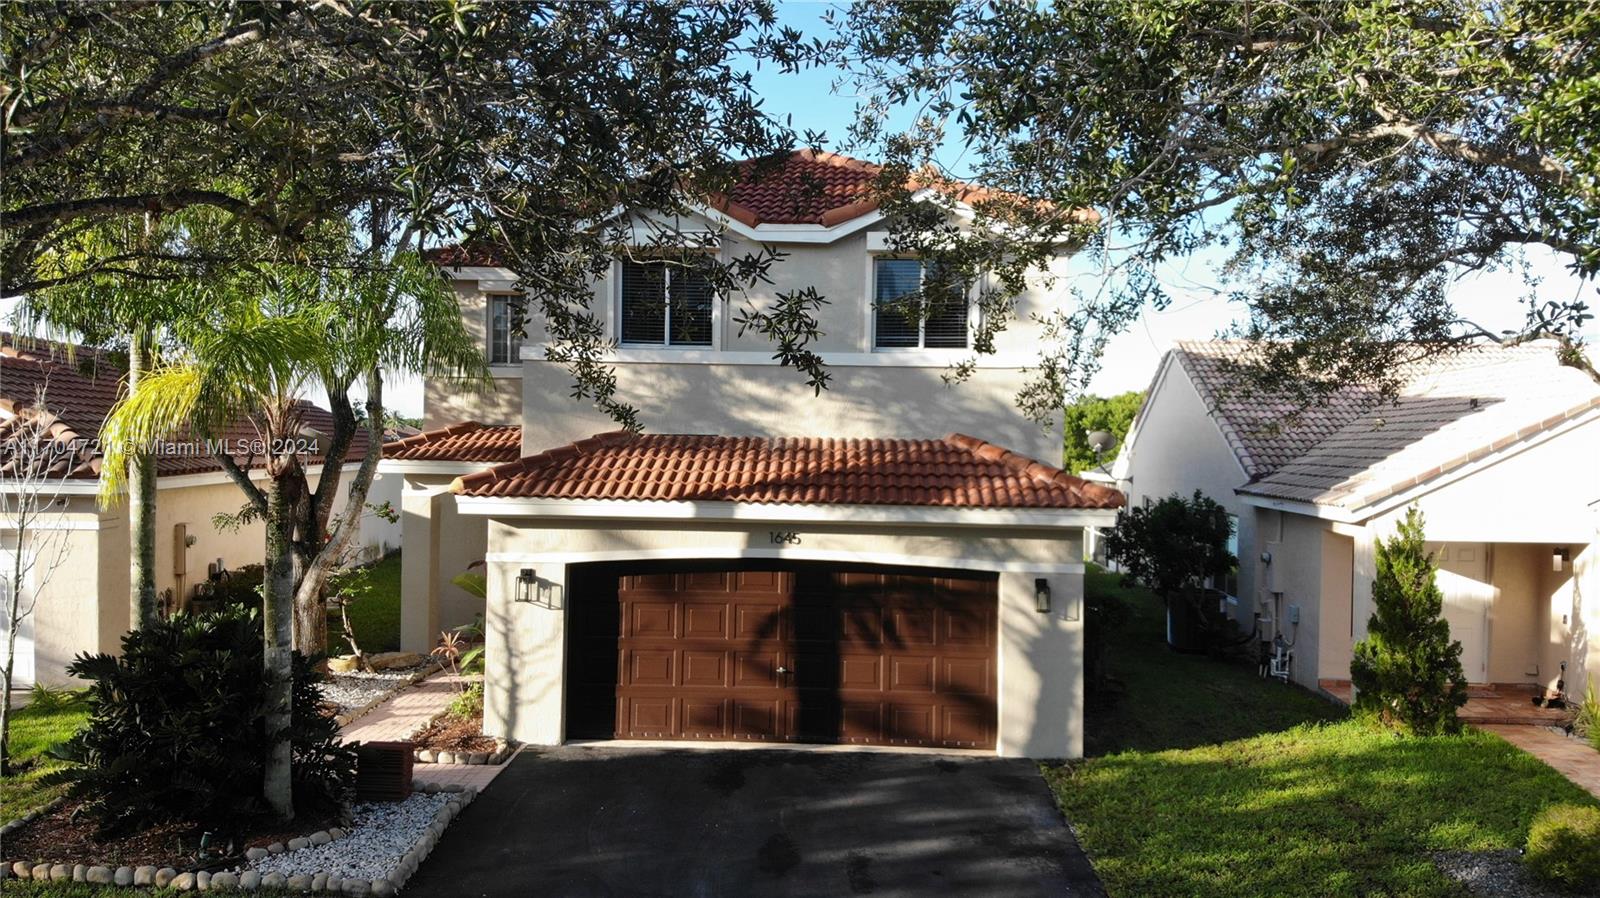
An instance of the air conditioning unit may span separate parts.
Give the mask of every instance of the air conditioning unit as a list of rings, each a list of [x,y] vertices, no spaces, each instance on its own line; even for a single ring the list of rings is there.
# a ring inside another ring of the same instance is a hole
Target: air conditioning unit
[[[357,755],[356,796],[357,801],[400,801],[410,796],[413,782],[414,744],[410,742],[373,742],[358,742],[354,746]]]

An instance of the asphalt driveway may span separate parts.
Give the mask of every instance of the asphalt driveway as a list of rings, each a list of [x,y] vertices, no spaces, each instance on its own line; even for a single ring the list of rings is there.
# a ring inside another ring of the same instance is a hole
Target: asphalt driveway
[[[1099,896],[1104,894],[1032,761],[916,754],[771,750],[660,750],[604,746],[525,751],[461,814],[403,892],[411,896],[706,896],[986,896]]]

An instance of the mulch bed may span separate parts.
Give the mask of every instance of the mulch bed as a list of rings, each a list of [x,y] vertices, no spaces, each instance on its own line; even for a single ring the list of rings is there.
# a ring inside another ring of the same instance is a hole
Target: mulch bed
[[[111,867],[148,865],[182,870],[198,866],[196,855],[201,832],[188,823],[165,824],[124,836],[103,840],[95,839],[96,823],[85,814],[77,814],[82,802],[70,801],[36,818],[6,837],[2,852],[6,861],[101,864]],[[338,823],[334,819],[320,820],[299,820],[287,825],[263,822],[249,831],[233,835],[233,855],[242,855],[246,847],[261,846],[305,835]],[[228,837],[213,834],[210,846],[213,858],[206,866],[215,865],[229,849]]]
[[[461,717],[450,712],[438,718],[413,737],[416,748],[456,752],[493,752],[499,747],[493,738],[482,734],[482,716],[481,712],[471,717]]]

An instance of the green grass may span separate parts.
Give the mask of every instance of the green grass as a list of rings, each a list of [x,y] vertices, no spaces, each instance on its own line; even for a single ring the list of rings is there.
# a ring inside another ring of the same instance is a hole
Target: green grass
[[[1532,819],[1547,805],[1563,802],[1596,804],[1594,799],[1547,766],[1495,736],[1474,732],[1461,737],[1409,738],[1369,728],[1295,688],[1258,680],[1252,668],[1170,653],[1163,646],[1159,603],[1146,592],[1127,594],[1137,613],[1117,642],[1112,671],[1128,685],[1120,706],[1086,718],[1092,743],[1111,753],[1044,772],[1114,898],[1181,896],[1461,896],[1463,891],[1434,868],[1429,851],[1521,848]],[[1092,574],[1088,589],[1111,588],[1115,578]]]
[[[395,552],[371,566],[363,595],[349,606],[349,614],[356,639],[366,653],[397,651],[400,647],[401,615],[401,555]],[[342,623],[338,612],[332,612],[329,619],[329,654],[346,654],[352,651],[342,635]]]
[[[14,819],[46,804],[62,793],[64,786],[45,787],[38,780],[51,770],[63,764],[42,754],[48,747],[71,737],[87,720],[87,708],[79,703],[48,711],[32,706],[15,711],[10,730],[12,764],[21,771],[0,781],[0,818]]]

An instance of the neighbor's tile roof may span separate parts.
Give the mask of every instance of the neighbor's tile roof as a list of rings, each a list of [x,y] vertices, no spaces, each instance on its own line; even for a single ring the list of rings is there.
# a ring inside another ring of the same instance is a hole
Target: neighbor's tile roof
[[[1408,375],[1397,400],[1364,409],[1259,480],[1242,488],[1243,493],[1358,510],[1544,432],[1570,419],[1600,409],[1600,385],[1582,371],[1558,363],[1553,343],[1538,342],[1514,346],[1482,346],[1421,364]]]
[[[108,351],[0,333],[0,409],[13,416],[0,431],[0,439],[26,433],[49,438],[54,442],[48,454],[32,454],[33,459],[53,459],[51,476],[61,476],[70,460],[70,477],[92,479],[99,476],[101,460],[96,442],[104,422],[125,389],[126,359]],[[222,467],[198,445],[194,454],[159,454],[156,459],[157,474],[161,476],[218,471]],[[301,424],[324,435],[331,435],[335,424],[332,413],[311,403],[299,401]],[[226,429],[221,437],[239,448],[259,438],[259,430],[250,419],[241,419]],[[367,442],[365,432],[357,431],[345,458],[352,462],[363,456]],[[0,469],[17,463],[16,442],[0,442]],[[239,465],[249,468],[264,460],[239,451],[233,454]],[[36,404],[42,391],[44,398],[43,427],[30,429],[27,424],[42,413]],[[309,456],[308,463],[321,463],[321,456]],[[174,445],[186,442],[182,437],[173,440]]]
[[[1338,392],[1328,398],[1327,404],[1303,410],[1293,401],[1241,389],[1236,366],[1249,362],[1250,343],[1240,340],[1216,340],[1208,341],[1178,341],[1173,352],[1250,479],[1259,479],[1306,452],[1360,416],[1364,404],[1356,391]]]
[[[564,499],[927,506],[994,509],[1009,508],[1063,509],[1120,507],[1122,494],[973,437],[955,433],[943,439],[871,439],[775,438],[627,433],[620,431],[600,435],[457,479],[452,490],[467,496]]]
[[[486,425],[472,420],[422,432],[388,443],[384,447],[384,458],[388,460],[417,461],[455,461],[500,464],[516,461],[520,457],[521,429],[520,425]]]

